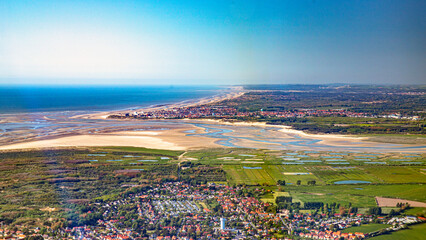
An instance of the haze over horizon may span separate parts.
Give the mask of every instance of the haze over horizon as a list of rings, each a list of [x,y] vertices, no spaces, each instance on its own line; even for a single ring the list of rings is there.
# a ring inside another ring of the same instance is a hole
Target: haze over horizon
[[[421,84],[425,82],[426,70],[426,2],[410,0],[404,1],[315,1],[311,0],[297,1],[156,1],[5,1],[0,2],[0,84],[156,84],[160,85],[181,84],[193,85],[252,84],[311,84],[334,83],[385,84]]]

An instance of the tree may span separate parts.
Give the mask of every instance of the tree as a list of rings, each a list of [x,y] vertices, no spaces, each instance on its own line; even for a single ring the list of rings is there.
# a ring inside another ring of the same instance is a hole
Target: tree
[[[284,180],[279,180],[277,181],[278,185],[283,186],[287,185],[286,184],[286,181]]]
[[[309,185],[315,185],[316,183],[316,181],[315,180],[311,180],[306,183]]]
[[[278,196],[275,201],[276,201],[276,204],[283,203],[291,203],[292,201],[292,197],[282,196]]]
[[[382,211],[381,207],[374,207],[369,209],[368,213],[374,215],[381,215]]]
[[[25,240],[41,240],[45,239],[41,236],[39,235],[37,236],[30,236],[25,238]]]

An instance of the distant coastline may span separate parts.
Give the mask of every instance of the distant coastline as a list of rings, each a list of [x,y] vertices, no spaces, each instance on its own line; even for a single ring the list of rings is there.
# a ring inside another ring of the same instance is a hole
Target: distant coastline
[[[0,86],[0,114],[40,113],[41,112],[68,112],[72,111],[79,112],[92,112],[107,111],[128,110],[137,109],[159,105],[165,105],[205,98],[212,97],[228,90],[226,86],[29,86],[25,85],[21,86]]]
[[[154,111],[186,107],[190,107],[213,103],[236,98],[243,95],[247,91],[241,86],[233,86],[226,89],[219,90],[217,94],[201,98],[191,99],[173,103],[164,104],[160,104],[137,108],[132,109],[132,113],[133,112]],[[127,109],[121,109],[123,110],[107,111],[100,112],[89,114],[79,115],[72,118],[98,119],[105,119],[112,115],[125,114],[130,111]]]

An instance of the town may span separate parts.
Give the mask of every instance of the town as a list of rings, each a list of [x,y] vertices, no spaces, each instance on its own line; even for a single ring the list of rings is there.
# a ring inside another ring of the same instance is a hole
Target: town
[[[235,108],[217,105],[211,106],[204,106],[184,107],[158,110],[152,111],[127,113],[111,115],[108,118],[119,119],[127,118],[144,119],[183,119],[187,118],[191,119],[204,118],[215,118],[219,119],[226,118],[244,118],[248,117],[255,118],[300,118],[312,116],[320,117],[329,116],[351,117],[362,118],[385,118],[402,119],[419,120],[419,116],[404,116],[400,114],[374,115],[350,111],[343,109],[329,109],[325,110],[313,109],[300,109],[289,111],[265,111],[263,110],[251,112],[240,112]]]
[[[231,187],[226,185],[212,183],[192,185],[182,182],[168,182],[151,186],[136,187],[122,194],[119,199],[108,201],[100,200],[80,207],[77,214],[85,220],[71,226],[25,229],[0,229],[0,235],[9,236],[3,239],[42,239],[100,239],[104,240],[123,239],[260,239],[362,239],[405,228],[409,225],[424,222],[426,218],[410,216],[398,216],[394,213],[387,215],[380,214],[379,208],[374,208],[366,214],[358,214],[356,209],[349,206],[341,206],[335,204],[305,203],[304,209],[308,208],[312,211],[302,213],[300,203],[292,202],[291,198],[284,197],[277,201],[277,205],[259,200],[262,195],[271,191],[260,188],[253,188],[249,189],[242,186]],[[392,226],[369,234],[359,232],[351,233],[345,233],[340,230],[370,223],[388,224]],[[279,200],[288,203],[283,205]],[[401,204],[402,209],[407,206]]]

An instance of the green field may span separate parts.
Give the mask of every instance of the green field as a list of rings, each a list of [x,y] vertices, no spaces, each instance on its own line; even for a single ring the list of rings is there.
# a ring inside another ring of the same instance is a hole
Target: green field
[[[419,216],[426,216],[426,208],[414,207],[409,209],[404,212],[406,215]]]
[[[341,231],[341,232],[346,233],[356,233],[354,232],[369,233],[374,232],[391,226],[392,225],[384,224],[364,224],[364,225],[353,227],[347,228]]]
[[[275,185],[276,183],[274,179],[267,170],[263,169],[245,169],[240,165],[224,165],[223,168],[227,173],[228,177],[228,181],[232,184],[241,184],[254,185],[258,184],[265,185]],[[252,164],[246,166],[253,167],[259,167],[257,164],[252,166]]]
[[[183,153],[183,151],[172,151],[170,150],[152,149],[140,147],[129,147],[112,146],[108,147],[93,148],[94,150],[105,151],[122,152],[120,151],[127,153],[131,152],[138,153],[142,153],[146,155],[167,156],[176,157]]]
[[[426,197],[424,193],[426,190],[426,185],[422,184],[409,184],[387,185],[369,185],[361,184],[359,185],[337,185],[329,186],[331,185],[323,186],[286,186],[284,190],[290,192],[290,195],[304,202],[321,201],[326,203],[339,202],[337,203],[347,204],[351,203],[353,206],[362,207],[371,207],[376,206],[374,196],[393,197],[417,201],[426,201]]]
[[[409,229],[406,229],[395,232],[393,232],[390,234],[386,234],[371,238],[371,239],[376,240],[423,240],[425,239],[426,231],[426,223],[421,223],[423,224],[420,224],[409,226]]]
[[[426,179],[425,175],[420,173],[416,167],[402,166],[387,166],[383,167],[373,166],[369,167],[363,166],[362,169],[364,169],[366,174],[372,175],[379,179],[381,182],[392,183],[426,183]]]
[[[286,183],[295,184],[298,180],[302,180],[302,186],[311,180],[315,180],[317,185],[321,185],[332,184],[337,181],[348,180],[360,180],[378,184],[383,183],[389,184],[398,183],[426,183],[426,177],[418,167],[404,166],[353,166],[347,169],[337,169],[329,166],[319,165],[309,165],[305,166],[299,165],[255,164],[240,163],[235,161],[228,164],[223,164],[224,170],[228,173],[230,184],[245,184],[249,185],[262,184],[272,184],[279,180],[285,180]],[[243,169],[242,166],[251,167],[260,167],[263,169],[257,170],[251,170]],[[307,175],[286,175],[283,173],[312,173]]]
[[[368,181],[373,183],[377,183],[382,182],[376,176],[369,174],[367,174],[365,170],[360,167],[339,170],[335,168],[329,167],[312,167],[313,169],[313,173],[321,179],[324,183],[328,184],[332,184],[337,181],[348,180],[355,180]]]

